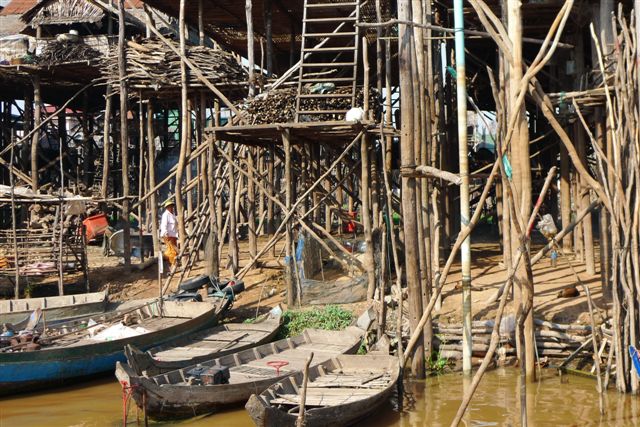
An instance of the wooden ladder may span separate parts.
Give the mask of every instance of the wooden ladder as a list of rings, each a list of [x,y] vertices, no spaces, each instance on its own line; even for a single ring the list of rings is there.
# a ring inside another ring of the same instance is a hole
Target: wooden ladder
[[[303,116],[309,117],[309,121],[315,121],[312,117],[327,114],[339,114],[344,115],[349,108],[355,106],[359,43],[359,33],[357,25],[360,18],[360,7],[359,0],[304,0],[303,25],[301,47],[301,64],[299,68],[299,74],[296,103],[296,112],[295,121],[300,122]],[[332,99],[350,99],[350,107],[345,109],[328,102],[326,108],[320,109],[306,109],[304,100],[310,100],[325,101]],[[349,92],[305,93],[305,87],[324,83],[334,83],[336,87],[350,87]],[[319,43],[312,46],[312,41],[322,39]],[[334,24],[338,24],[333,31],[329,31]],[[334,55],[331,60],[327,60],[327,55]]]

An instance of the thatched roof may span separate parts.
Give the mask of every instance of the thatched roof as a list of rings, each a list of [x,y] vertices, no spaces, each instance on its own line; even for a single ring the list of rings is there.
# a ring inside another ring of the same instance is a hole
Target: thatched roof
[[[115,14],[116,10],[115,7],[110,7],[107,2],[99,1],[77,0],[44,0],[32,6],[22,14],[22,20],[34,28],[39,25],[65,25],[76,23],[95,23],[101,21],[105,15],[110,13]],[[141,9],[143,3],[139,0],[129,0],[125,2],[125,8],[131,10]]]
[[[105,15],[104,10],[93,4],[85,0],[53,0],[49,1],[43,1],[21,16],[24,21],[33,27],[40,25],[53,25],[77,23],[93,23],[101,21]]]

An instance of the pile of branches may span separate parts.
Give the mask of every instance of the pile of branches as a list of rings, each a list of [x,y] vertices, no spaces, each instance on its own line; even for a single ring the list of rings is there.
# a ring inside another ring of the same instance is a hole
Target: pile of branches
[[[83,43],[77,43],[58,41],[53,41],[46,44],[41,54],[36,57],[36,63],[40,65],[54,65],[69,62],[93,60],[102,56],[100,52]]]
[[[286,123],[295,121],[297,88],[284,88],[270,91],[258,96],[251,100],[244,106],[244,110],[251,116],[250,123],[255,124]],[[302,116],[302,121],[321,121],[344,120],[345,114],[351,107],[351,98],[303,98],[301,104],[301,110],[340,110],[335,113],[318,114]],[[369,99],[370,108],[376,110],[376,116],[379,116],[381,109],[381,98],[375,89],[371,89]],[[356,93],[355,106],[363,106],[363,91],[360,87]],[[332,93],[344,94],[351,92],[351,87],[337,87]],[[309,93],[307,89],[304,93]]]
[[[146,39],[140,42],[128,41],[126,50],[127,64],[126,63],[129,88],[142,90],[149,89],[155,90],[171,88],[178,89],[181,85],[180,57],[164,43],[156,39]],[[187,46],[187,57],[195,65],[210,82],[217,85],[224,84],[235,85],[247,83],[248,73],[236,60],[230,53],[223,51],[201,46]],[[116,49],[112,49],[107,58],[103,61],[102,72],[116,89],[119,83],[118,70],[118,53]],[[203,83],[192,73],[188,73],[188,83],[190,87],[204,87]],[[179,43],[171,41],[175,48],[179,50]]]

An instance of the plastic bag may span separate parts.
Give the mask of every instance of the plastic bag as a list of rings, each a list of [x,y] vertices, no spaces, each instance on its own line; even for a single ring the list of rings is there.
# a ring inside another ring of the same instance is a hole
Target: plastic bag
[[[551,215],[550,214],[546,214],[542,216],[542,218],[537,224],[537,229],[548,239],[552,239],[558,232],[558,230]]]

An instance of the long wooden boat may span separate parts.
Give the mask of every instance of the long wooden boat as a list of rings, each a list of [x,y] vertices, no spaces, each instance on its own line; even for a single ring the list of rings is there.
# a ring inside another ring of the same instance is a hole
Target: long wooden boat
[[[192,335],[178,339],[169,343],[153,347],[145,352],[141,351],[133,346],[126,346],[125,353],[129,366],[139,375],[152,376],[189,366],[229,354],[234,353],[272,341],[278,332],[281,324],[282,309],[278,306],[252,323],[228,323],[204,330]]]
[[[399,376],[399,367],[397,358],[386,355],[340,355],[310,369],[305,402],[305,427],[348,426],[370,415],[391,396]],[[258,395],[252,395],[247,403],[246,408],[256,425],[260,427],[276,427],[295,426],[300,408],[303,378],[301,371],[274,384]]]
[[[187,335],[215,324],[223,305],[212,302],[181,302],[152,300],[141,305],[130,301],[122,306],[116,314],[106,313],[102,319],[96,317],[97,325],[82,327],[56,336],[51,335],[38,341],[39,346],[31,346],[34,351],[24,351],[22,346],[0,348],[0,395],[4,395],[76,381],[113,370],[116,362],[125,361],[124,346],[131,344],[143,349]],[[101,327],[110,328],[101,332],[97,332]]]
[[[133,397],[139,407],[143,408],[149,417],[157,419],[186,418],[211,413],[224,406],[245,403],[251,394],[261,392],[270,385],[302,369],[310,352],[315,354],[313,364],[319,364],[339,354],[355,353],[359,347],[364,331],[355,325],[341,331],[332,331],[307,329],[300,335],[266,344],[178,370],[150,377],[139,376],[126,364],[117,363],[116,375],[122,384],[131,388]],[[203,373],[219,372],[222,379],[221,383],[211,385]]]
[[[101,313],[105,311],[107,307],[108,297],[108,291],[89,293],[84,294],[10,300],[0,300],[0,324],[8,323],[15,324],[20,324],[24,322],[35,309],[39,308],[42,310],[47,321],[51,321],[93,314]]]

